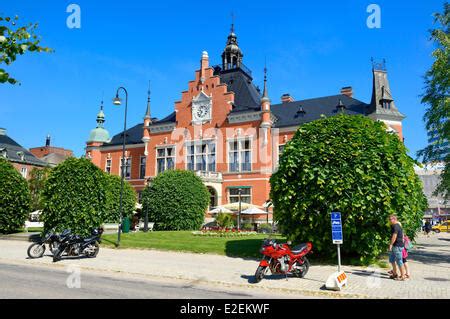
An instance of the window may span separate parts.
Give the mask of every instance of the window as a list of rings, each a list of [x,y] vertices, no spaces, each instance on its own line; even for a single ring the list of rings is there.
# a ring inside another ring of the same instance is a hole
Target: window
[[[246,138],[239,140],[229,141],[229,171],[234,172],[251,171],[251,142],[250,138]]]
[[[125,159],[125,165],[122,170],[123,162],[124,162],[122,158],[121,160],[120,171],[121,176],[122,176],[122,172],[124,173],[124,177],[127,179],[130,179],[131,177],[131,159],[132,158],[128,157],[126,158]]]
[[[107,174],[111,174],[111,169],[112,161],[111,159],[107,159],[106,162],[105,171]]]
[[[211,141],[201,141],[197,142],[189,143],[186,145],[187,161],[187,169],[194,171],[206,171],[215,172],[216,168],[216,147],[215,142]]]
[[[172,169],[174,168],[175,158],[175,148],[176,147],[172,146],[170,147],[158,148],[157,151],[157,173],[160,173],[166,170]]]
[[[285,147],[284,143],[283,145],[279,145],[278,148],[278,157],[279,157],[283,154]]]
[[[27,178],[27,169],[26,167],[22,167],[21,169],[21,173],[22,177]]]
[[[146,156],[141,156],[140,159],[140,170],[139,177],[140,179],[144,179],[145,178],[146,162]]]
[[[239,202],[239,190],[241,190],[241,202],[251,204],[251,189],[250,187],[246,187],[244,188],[229,188],[229,203],[235,203]]]

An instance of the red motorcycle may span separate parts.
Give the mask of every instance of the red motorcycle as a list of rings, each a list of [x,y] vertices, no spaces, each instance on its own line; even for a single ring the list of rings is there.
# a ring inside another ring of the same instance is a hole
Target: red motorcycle
[[[288,243],[284,244],[278,244],[272,239],[266,239],[263,243],[262,247],[260,251],[264,256],[257,269],[255,275],[255,282],[259,283],[264,277],[269,267],[272,274],[281,274],[286,275],[291,274],[297,277],[303,278],[308,272],[310,264],[306,256],[307,254],[311,252],[312,246],[311,242],[304,243],[296,246],[291,249]]]

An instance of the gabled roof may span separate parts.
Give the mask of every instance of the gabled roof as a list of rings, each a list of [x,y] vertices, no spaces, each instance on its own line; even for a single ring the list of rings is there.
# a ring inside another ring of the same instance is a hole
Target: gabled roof
[[[340,99],[345,107],[344,114],[355,115],[365,115],[368,105],[363,102],[340,93],[339,95],[328,96],[296,101],[287,103],[275,104],[271,105],[271,110],[277,119],[273,127],[281,127],[296,126],[319,119],[322,114],[328,117],[335,115],[342,111],[337,108]]]
[[[13,162],[33,165],[38,166],[47,166],[47,164],[38,158],[33,155],[30,151],[23,147],[7,135],[0,135],[0,150],[6,150],[7,160]],[[23,155],[23,161],[20,155],[22,153]]]

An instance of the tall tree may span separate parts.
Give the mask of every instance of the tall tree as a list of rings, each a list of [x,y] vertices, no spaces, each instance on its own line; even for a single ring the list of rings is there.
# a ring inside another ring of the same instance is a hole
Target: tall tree
[[[450,5],[446,1],[443,13],[434,13],[436,27],[430,31],[431,39],[435,45],[435,49],[432,54],[434,61],[431,67],[427,72],[425,76],[425,92],[422,97],[422,103],[427,105],[426,112],[424,118],[428,132],[433,135],[433,139],[428,146],[418,152],[418,156],[423,158],[423,162],[435,162],[444,160],[445,164],[445,168],[441,175],[441,180],[435,192],[435,195],[439,194],[448,200],[450,197],[450,157],[449,149],[447,144],[450,140],[450,94],[449,90],[450,86],[450,38],[449,34],[450,30],[449,26],[450,16]]]
[[[3,64],[10,65],[15,61],[18,55],[22,55],[28,52],[52,52],[52,49],[40,46],[40,38],[35,33],[36,28],[37,30],[38,24],[33,22],[23,26],[16,25],[19,19],[17,15],[13,18],[0,16],[0,67]],[[0,68],[0,83],[6,83],[15,84],[19,82],[14,78],[1,67]]]

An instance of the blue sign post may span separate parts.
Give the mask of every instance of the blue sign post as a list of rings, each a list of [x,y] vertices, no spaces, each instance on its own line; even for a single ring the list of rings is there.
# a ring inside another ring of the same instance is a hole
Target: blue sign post
[[[333,212],[332,211],[331,216],[332,236],[333,244],[337,244],[338,264],[338,270],[340,273],[341,263],[340,250],[340,246],[343,242],[343,235],[342,228],[341,213],[339,212]]]

